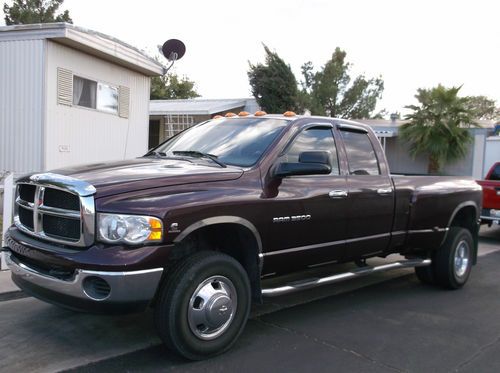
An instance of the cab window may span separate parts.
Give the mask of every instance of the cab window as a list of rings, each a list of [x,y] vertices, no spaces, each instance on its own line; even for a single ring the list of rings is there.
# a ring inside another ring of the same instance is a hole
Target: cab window
[[[336,146],[333,136],[332,130],[329,128],[311,128],[303,131],[294,139],[292,144],[288,148],[285,153],[281,158],[281,162],[287,162],[294,163],[298,162],[300,153],[307,151],[325,151],[329,153],[332,170],[331,174],[335,175],[339,175],[339,170]]]
[[[500,180],[500,163],[496,165],[493,171],[490,176],[490,180]]]

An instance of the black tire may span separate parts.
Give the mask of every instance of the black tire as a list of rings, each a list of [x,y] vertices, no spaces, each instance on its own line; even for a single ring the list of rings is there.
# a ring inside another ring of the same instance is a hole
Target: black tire
[[[433,266],[431,265],[427,266],[419,267],[415,267],[415,272],[418,279],[423,283],[429,285],[435,285],[436,283]]]
[[[469,230],[459,227],[451,227],[449,231],[446,239],[442,246],[435,252],[432,265],[434,276],[437,285],[450,289],[458,289],[465,285],[470,275],[472,266],[474,245],[472,236]],[[463,256],[459,254],[463,251],[464,252],[463,259],[459,259]]]
[[[249,280],[245,270],[235,259],[225,254],[209,251],[201,251],[179,261],[162,286],[155,309],[155,322],[160,337],[166,346],[171,350],[190,360],[200,360],[217,355],[229,349],[237,339],[243,330],[249,315],[251,303],[251,293]],[[198,308],[203,311],[196,315],[204,315],[207,326],[203,323],[196,325],[193,314]],[[207,302],[201,296],[210,291],[215,293]],[[216,311],[208,312],[209,308]],[[204,307],[208,304],[214,307]],[[228,309],[233,312],[228,315]],[[219,328],[219,323],[223,323]]]

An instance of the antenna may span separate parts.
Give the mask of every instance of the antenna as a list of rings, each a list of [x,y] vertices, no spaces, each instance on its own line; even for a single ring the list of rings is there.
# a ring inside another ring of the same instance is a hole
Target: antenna
[[[185,44],[181,41],[177,39],[170,39],[165,42],[161,48],[162,53],[169,62],[171,62],[169,66],[166,68],[165,73],[166,74],[176,61],[180,59],[184,56],[186,49]]]

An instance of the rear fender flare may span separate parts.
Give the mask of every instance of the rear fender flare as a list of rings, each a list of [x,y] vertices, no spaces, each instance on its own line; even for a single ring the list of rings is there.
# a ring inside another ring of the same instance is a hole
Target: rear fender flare
[[[466,207],[474,207],[475,213],[475,217],[474,221],[479,223],[480,215],[478,206],[476,202],[472,201],[466,201],[459,204],[454,210],[448,222],[447,226],[447,230],[440,245],[442,246],[446,239],[450,230],[451,225],[456,216],[459,212],[461,210]],[[474,232],[471,232],[474,240],[474,246],[473,263],[475,264],[477,260],[478,246],[478,241],[477,237],[478,231]]]
[[[476,217],[475,221],[479,219],[479,210],[477,204],[473,201],[467,201],[460,203],[454,210],[448,222],[447,227],[448,228],[450,228],[453,221],[457,214],[462,208],[470,206],[474,207],[474,208],[476,212]]]

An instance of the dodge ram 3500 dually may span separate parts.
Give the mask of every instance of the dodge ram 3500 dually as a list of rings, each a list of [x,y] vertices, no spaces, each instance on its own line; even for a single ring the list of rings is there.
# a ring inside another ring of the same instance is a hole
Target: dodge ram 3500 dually
[[[229,115],[201,123],[169,139],[143,156],[133,160],[89,165],[29,175],[18,179],[15,206],[15,224],[7,230],[5,253],[14,282],[27,293],[46,301],[69,308],[98,312],[141,310],[153,306],[159,336],[169,348],[189,359],[202,359],[225,351],[233,344],[244,328],[252,301],[393,268],[414,267],[421,282],[452,289],[465,285],[477,256],[477,241],[481,207],[481,187],[472,180],[457,177],[391,176],[382,147],[370,128],[355,122],[323,117],[301,117],[288,112],[283,115],[269,115],[259,112],[254,115]],[[360,266],[349,272],[266,286],[266,279],[278,280],[310,266],[354,262]],[[373,268],[364,262],[369,257],[385,257],[395,252],[406,258]]]

